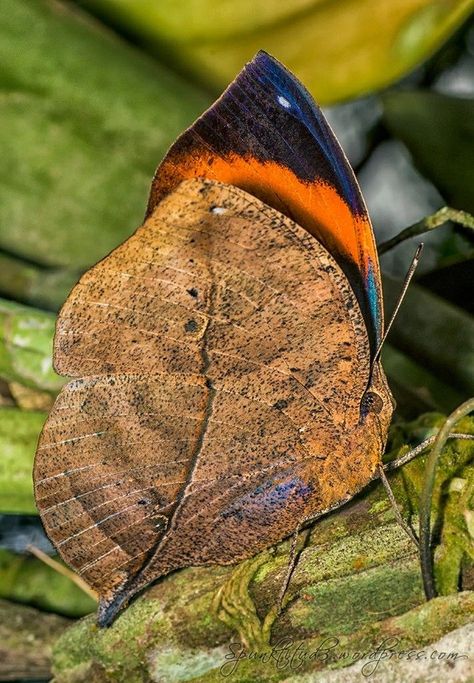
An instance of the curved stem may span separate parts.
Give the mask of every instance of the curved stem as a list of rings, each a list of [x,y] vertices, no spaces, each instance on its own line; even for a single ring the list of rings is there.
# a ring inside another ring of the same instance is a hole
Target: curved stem
[[[435,474],[439,456],[449,436],[452,429],[458,420],[474,410],[474,397],[459,406],[448,418],[436,436],[433,447],[426,461],[424,485],[420,500],[419,513],[420,524],[419,529],[420,558],[422,575],[425,594],[428,600],[436,596],[433,573],[433,561],[431,545],[431,508]]]
[[[426,217],[414,224],[408,227],[392,238],[380,244],[377,249],[380,256],[385,253],[402,242],[412,237],[417,236],[442,226],[448,222],[452,222],[474,231],[474,216],[465,211],[459,210],[449,207],[443,207],[433,214]]]
[[[398,458],[382,465],[385,472],[389,472],[395,470],[414,459],[428,448],[433,445],[438,435],[439,434],[429,437],[417,446]],[[456,433],[449,433],[446,439],[474,440],[474,434]],[[374,478],[378,477],[380,475],[376,474]]]

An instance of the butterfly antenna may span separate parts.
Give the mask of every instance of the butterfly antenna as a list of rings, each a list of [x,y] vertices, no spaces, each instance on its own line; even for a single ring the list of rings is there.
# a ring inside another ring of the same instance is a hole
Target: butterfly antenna
[[[372,363],[374,363],[378,360],[383,346],[404,299],[410,283],[418,265],[423,248],[423,243],[420,243],[418,246],[404,280],[404,283],[396,305],[386,329],[377,349]]]

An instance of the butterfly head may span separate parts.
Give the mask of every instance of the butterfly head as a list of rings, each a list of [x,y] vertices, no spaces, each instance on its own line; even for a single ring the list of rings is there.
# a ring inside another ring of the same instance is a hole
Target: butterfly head
[[[380,363],[377,361],[373,366],[369,383],[361,399],[359,411],[359,424],[363,425],[367,428],[373,427],[380,436],[382,447],[385,447],[386,437],[395,406],[395,401],[392,395]]]

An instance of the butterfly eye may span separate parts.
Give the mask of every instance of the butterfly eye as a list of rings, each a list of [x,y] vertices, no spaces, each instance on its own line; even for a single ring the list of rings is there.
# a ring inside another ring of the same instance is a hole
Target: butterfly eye
[[[383,405],[383,401],[379,394],[369,391],[364,394],[361,402],[360,409],[361,417],[363,418],[370,412],[378,414],[382,411]]]

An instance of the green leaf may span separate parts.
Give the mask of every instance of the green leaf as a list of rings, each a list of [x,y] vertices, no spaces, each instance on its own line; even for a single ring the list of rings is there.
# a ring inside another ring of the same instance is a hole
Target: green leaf
[[[52,367],[52,347],[55,323],[55,314],[45,312],[0,299],[0,378],[9,381],[15,381],[32,388],[57,393],[66,380],[55,373]]]
[[[180,0],[91,0],[77,0],[83,5],[137,36],[163,59],[217,90],[224,88],[245,63],[260,49],[265,49],[285,63],[298,76],[321,103],[330,103],[372,91],[396,80],[433,52],[461,23],[469,14],[474,6],[473,0],[394,0],[387,2],[376,0],[295,0],[290,3],[277,0],[239,0]]]
[[[37,514],[33,493],[32,468],[38,437],[46,418],[46,414],[42,412],[30,412],[8,407],[0,407],[0,513]]]
[[[72,12],[66,5],[38,0],[2,0],[0,100],[2,162],[0,172],[0,248],[12,254],[44,264],[80,268],[91,265],[130,235],[142,221],[153,172],[170,143],[208,104],[207,97],[82,15],[79,11]]]
[[[433,181],[450,205],[474,213],[474,166],[472,162],[474,147],[474,100],[448,96],[432,92],[418,91],[394,91],[383,95],[384,120],[391,132],[405,143],[413,156],[414,161],[421,172]]]
[[[9,255],[0,253],[0,292],[4,295],[19,301],[50,310],[57,310],[65,300],[69,292],[80,277],[80,273],[62,268],[43,268]]]
[[[455,476],[461,476],[464,468],[471,465],[474,458],[474,442],[470,440],[449,439],[444,447],[437,467],[433,492],[432,502],[434,513],[442,512],[442,505],[443,499],[447,492],[447,485]],[[391,428],[390,433],[391,450],[408,443],[420,443],[427,438],[438,433],[446,418],[442,415],[434,413],[428,413],[420,416],[412,422],[394,424]],[[429,450],[424,454],[403,467],[397,475],[406,481],[410,507],[418,513],[419,500],[424,484],[426,473],[426,460],[428,456]],[[467,434],[474,434],[474,417],[465,417],[456,425],[456,432]]]
[[[437,544],[435,555],[435,572],[438,591],[443,594],[457,593],[464,566],[466,577],[462,577],[467,582],[474,558],[474,548],[466,522],[466,513],[470,513],[472,509],[474,486],[474,442],[470,440],[449,439],[444,447],[438,462],[434,480],[432,500],[432,528],[436,529],[435,536]],[[424,455],[405,465],[391,480],[395,496],[409,516],[419,511],[420,499],[426,480],[426,465],[429,450]],[[422,415],[411,423],[394,424],[390,431],[391,448],[409,443],[419,443],[425,439],[436,434],[446,420],[443,416],[434,413]],[[474,418],[469,416],[459,421],[456,426],[456,432],[467,434],[474,434]],[[401,454],[392,452],[394,456]],[[439,529],[441,537],[439,542]]]
[[[418,285],[411,284],[390,333],[390,343],[440,379],[445,381],[454,389],[458,389],[466,398],[474,394],[474,322],[472,316]],[[394,309],[401,290],[401,283],[388,277],[384,277],[384,302],[387,318]]]
[[[96,602],[65,576],[31,555],[18,555],[0,547],[0,598],[4,598],[56,613],[71,617],[79,617],[94,611],[97,607]]]
[[[449,413],[462,402],[463,394],[455,390],[447,383],[443,382],[434,374],[428,371],[411,357],[403,353],[385,342],[382,353],[382,364],[397,402],[397,413],[418,415],[422,412],[437,410]]]
[[[447,494],[440,545],[436,551],[435,560],[436,586],[440,593],[445,595],[457,592],[459,585],[459,578],[460,570],[463,564],[468,565],[470,559],[472,564],[474,556],[473,530],[470,523],[474,516],[474,468],[472,464],[459,473],[458,477],[452,480]]]

